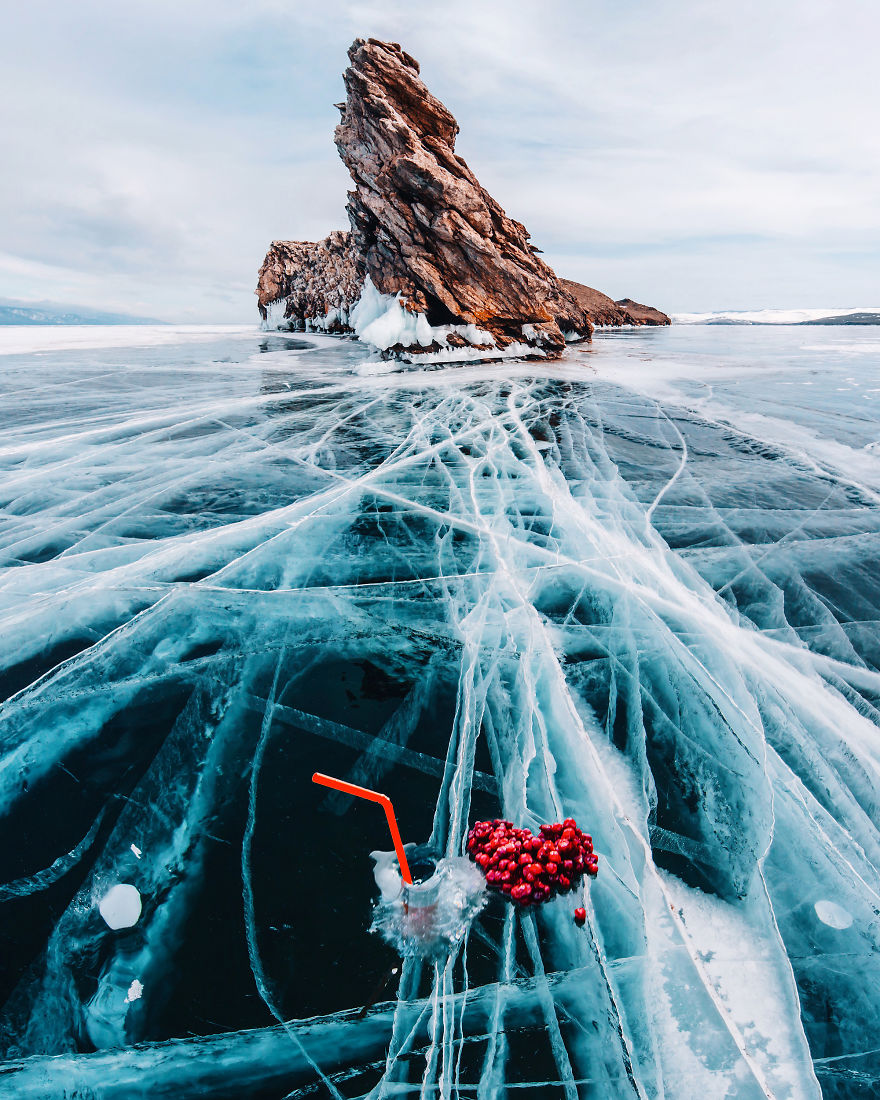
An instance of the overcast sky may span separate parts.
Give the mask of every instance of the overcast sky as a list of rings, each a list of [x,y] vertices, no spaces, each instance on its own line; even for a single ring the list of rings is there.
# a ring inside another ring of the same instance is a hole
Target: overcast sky
[[[503,0],[383,0],[303,2],[296,0],[35,0],[6,6],[0,43],[0,296],[69,302],[183,321],[251,320],[257,269],[272,238],[316,240],[347,224],[344,207],[348,178],[331,141],[348,47],[355,36],[397,40],[421,62],[423,78],[461,123],[458,151],[508,213],[525,224],[557,273],[673,312],[730,308],[880,306],[880,2],[876,0]]]

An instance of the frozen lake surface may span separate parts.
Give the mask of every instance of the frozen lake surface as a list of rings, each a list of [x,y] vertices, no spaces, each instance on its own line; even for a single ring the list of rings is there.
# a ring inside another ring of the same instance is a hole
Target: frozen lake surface
[[[393,372],[354,341],[231,328],[143,329],[78,337],[0,331],[0,967],[0,1097],[99,1100],[345,1096],[732,1098],[875,1097],[880,1076],[880,328],[677,328],[602,335],[558,364],[521,363]],[[494,896],[450,954],[403,961],[369,928],[374,887],[369,851],[391,847],[381,811],[311,784],[315,769],[384,791],[394,800],[404,838],[456,856],[474,819],[502,816],[530,829],[571,816],[593,836],[600,874],[576,896],[519,911]]]

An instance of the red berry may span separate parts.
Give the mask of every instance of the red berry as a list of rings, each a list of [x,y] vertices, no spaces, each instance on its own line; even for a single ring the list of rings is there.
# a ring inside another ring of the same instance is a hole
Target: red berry
[[[543,903],[556,895],[568,892],[583,873],[596,875],[598,867],[598,857],[593,854],[591,838],[578,829],[573,819],[569,818],[562,823],[545,824],[540,827],[540,835],[535,835],[527,828],[516,828],[511,822],[499,819],[474,823],[467,835],[466,848],[468,855],[484,871],[489,889],[502,892],[519,904]]]
[[[574,910],[574,917],[575,923],[581,926],[585,924],[586,920],[586,911],[584,907],[579,907]]]

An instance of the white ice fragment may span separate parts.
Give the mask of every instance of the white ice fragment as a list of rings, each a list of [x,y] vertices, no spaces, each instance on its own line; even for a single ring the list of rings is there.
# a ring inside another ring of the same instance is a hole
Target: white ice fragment
[[[397,860],[396,853],[378,851],[371,853],[371,857],[374,861],[374,877],[380,892],[382,903],[390,903],[398,899],[402,892],[403,882],[397,867]]]
[[[853,924],[853,918],[850,912],[840,905],[830,900],[820,899],[814,903],[815,912],[820,921],[830,927],[840,930],[848,928]]]
[[[132,1003],[137,1000],[141,999],[144,990],[144,986],[138,979],[134,979],[129,988],[125,999],[125,1003]]]
[[[130,849],[136,857],[138,859],[140,859],[142,855],[142,850],[138,848],[133,842],[130,846]]]
[[[115,930],[132,927],[136,924],[141,914],[142,906],[140,894],[136,887],[130,884],[118,884],[111,888],[99,903],[99,911],[102,917],[109,927]]]

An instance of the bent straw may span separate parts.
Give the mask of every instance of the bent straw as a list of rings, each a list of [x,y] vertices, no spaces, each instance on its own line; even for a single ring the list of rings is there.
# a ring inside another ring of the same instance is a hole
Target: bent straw
[[[398,860],[403,881],[412,886],[413,882],[396,819],[392,803],[387,796],[378,792],[359,786],[317,772],[312,775],[312,781],[321,785],[332,788],[345,793],[379,803],[385,812]]]

